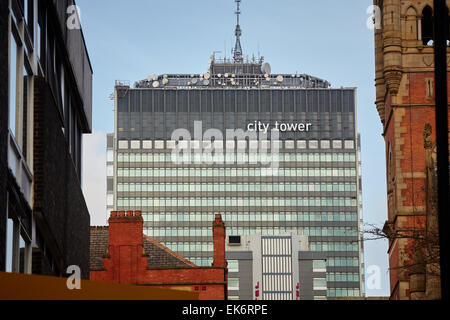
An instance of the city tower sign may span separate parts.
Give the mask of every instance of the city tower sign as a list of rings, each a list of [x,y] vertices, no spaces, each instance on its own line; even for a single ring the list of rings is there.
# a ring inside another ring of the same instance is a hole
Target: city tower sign
[[[247,131],[251,131],[267,133],[270,130],[285,132],[309,132],[310,128],[312,124],[307,122],[293,123],[280,123],[276,120],[272,127],[270,123],[264,123],[260,121],[255,121],[247,124]]]

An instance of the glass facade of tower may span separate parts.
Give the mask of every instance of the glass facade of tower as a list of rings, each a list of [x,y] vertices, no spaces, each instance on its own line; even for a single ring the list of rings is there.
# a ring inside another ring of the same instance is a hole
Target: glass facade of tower
[[[133,87],[120,84],[115,87],[115,133],[108,138],[108,194],[109,208],[117,210],[141,210],[144,218],[144,232],[199,265],[211,265],[213,249],[211,225],[215,213],[221,213],[226,226],[227,235],[277,235],[292,230],[310,237],[310,250],[323,252],[328,258],[328,297],[362,295],[362,246],[360,241],[360,196],[359,141],[356,129],[356,90],[352,88],[333,89],[316,87],[282,86],[251,87],[235,86],[211,87]],[[249,140],[227,140],[226,130],[257,128],[258,122],[280,128],[279,137],[271,142],[270,146],[277,145],[279,152],[266,155],[249,151],[253,142]],[[193,150],[212,143],[224,152],[217,151],[211,155],[193,153],[184,157],[185,163],[174,163],[173,152],[175,146],[184,142],[172,140],[172,133],[182,127],[192,134],[192,140],[183,143]],[[212,142],[205,134],[211,128],[219,129],[225,136]],[[194,135],[196,121],[201,121],[201,139]],[[262,159],[277,163],[277,169],[262,164]],[[240,144],[245,152],[235,152]],[[207,156],[214,163],[206,163]]]

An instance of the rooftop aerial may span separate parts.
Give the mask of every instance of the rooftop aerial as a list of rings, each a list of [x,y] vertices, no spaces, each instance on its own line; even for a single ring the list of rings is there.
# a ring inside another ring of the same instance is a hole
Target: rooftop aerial
[[[329,88],[331,84],[328,81],[305,74],[272,74],[270,64],[264,61],[264,57],[254,58],[244,57],[240,40],[242,34],[242,30],[240,26],[240,4],[241,0],[235,0],[237,7],[235,12],[237,19],[235,31],[236,42],[232,51],[233,59],[222,58],[216,59],[215,52],[210,58],[209,62],[210,66],[208,72],[203,74],[177,74],[151,75],[145,79],[135,82],[134,88],[184,88],[188,89],[201,88],[241,88],[239,89],[253,88]]]

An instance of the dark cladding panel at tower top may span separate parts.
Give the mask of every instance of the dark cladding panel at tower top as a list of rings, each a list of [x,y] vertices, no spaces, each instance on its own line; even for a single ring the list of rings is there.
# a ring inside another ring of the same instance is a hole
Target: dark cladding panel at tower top
[[[255,122],[269,124],[271,129],[282,124],[286,125],[286,131],[280,131],[280,139],[354,139],[356,134],[355,127],[355,88],[337,89],[238,89],[234,88],[224,89],[180,89],[152,88],[124,89],[116,87],[118,94],[117,104],[118,108],[117,120],[118,128],[118,139],[146,139],[153,140],[157,139],[170,140],[172,132],[178,128],[192,129],[193,134],[194,121],[202,121],[203,130],[214,128],[221,130],[236,129],[248,130],[248,126]],[[310,125],[307,130],[300,131],[297,126],[302,123]]]

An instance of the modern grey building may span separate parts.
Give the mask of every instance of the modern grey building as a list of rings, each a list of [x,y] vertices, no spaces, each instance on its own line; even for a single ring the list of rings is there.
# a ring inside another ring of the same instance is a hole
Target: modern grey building
[[[202,74],[175,74],[153,75],[132,85],[122,81],[115,84],[115,133],[108,136],[107,176],[108,210],[142,210],[144,219],[144,232],[199,265],[211,265],[213,248],[210,223],[215,213],[221,213],[227,227],[228,235],[254,235],[273,236],[292,231],[309,236],[310,250],[325,253],[329,273],[328,296],[357,296],[363,293],[363,276],[362,245],[360,241],[360,197],[359,142],[356,124],[356,88],[332,89],[327,81],[304,74],[275,74],[263,58],[244,59],[236,54],[232,60],[211,58],[209,72]],[[236,135],[227,134],[231,129]]]
[[[327,300],[326,257],[323,252],[309,252],[308,236],[300,236],[292,232],[281,235],[265,236],[258,234],[246,236],[227,236],[226,256],[228,264],[228,298],[239,300]]]
[[[81,155],[83,134],[90,133],[92,128],[92,69],[82,30],[77,24],[75,0],[7,0],[0,2],[0,123],[0,271],[64,276],[68,266],[75,265],[80,266],[82,278],[89,278],[89,251],[90,217],[81,188],[82,166]]]

